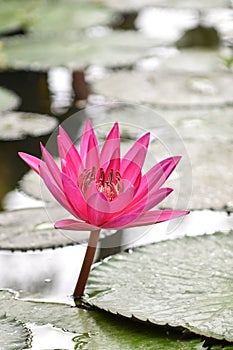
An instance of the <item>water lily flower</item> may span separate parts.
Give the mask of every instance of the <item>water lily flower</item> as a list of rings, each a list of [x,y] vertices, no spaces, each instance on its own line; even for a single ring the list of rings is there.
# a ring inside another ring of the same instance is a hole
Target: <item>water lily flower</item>
[[[168,158],[158,163],[143,175],[142,170],[147,153],[150,136],[149,132],[140,137],[122,158],[120,154],[120,135],[118,123],[115,123],[107,136],[102,148],[99,146],[97,138],[91,123],[87,120],[84,127],[80,145],[80,153],[64,130],[60,125],[57,141],[61,165],[60,169],[51,155],[41,143],[41,149],[44,161],[26,153],[19,152],[20,157],[34,170],[40,175],[47,187],[54,197],[74,218],[56,221],[54,227],[66,230],[86,230],[91,231],[87,251],[83,267],[87,276],[84,277],[83,286],[77,288],[73,295],[80,297],[83,292],[98,241],[100,229],[120,229],[138,226],[150,225],[175,218],[187,214],[187,210],[164,210],[152,209],[172,192],[173,189],[162,186],[182,157],[176,156]],[[88,267],[85,260],[89,260]],[[78,287],[82,283],[78,280]]]

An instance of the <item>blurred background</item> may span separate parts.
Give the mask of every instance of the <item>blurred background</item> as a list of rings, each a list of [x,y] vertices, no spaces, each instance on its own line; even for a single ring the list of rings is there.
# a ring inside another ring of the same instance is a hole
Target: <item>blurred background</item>
[[[232,76],[233,56],[233,15],[232,2],[228,0],[173,0],[89,0],[85,1],[73,0],[0,0],[0,209],[11,209],[17,207],[17,197],[6,195],[18,186],[18,182],[29,168],[16,156],[19,150],[39,155],[39,140],[45,142],[56,126],[75,112],[84,110],[80,117],[80,128],[86,116],[85,109],[91,106],[103,106],[102,115],[95,115],[94,124],[116,118],[120,113],[123,122],[140,125],[145,128],[156,129],[156,118],[152,116],[134,116],[133,110],[128,111],[110,104],[117,101],[148,106],[175,128],[184,142],[190,159],[193,172],[193,195],[191,201],[191,208],[196,209],[210,208],[232,210],[232,154],[231,150],[232,142],[233,82]]]

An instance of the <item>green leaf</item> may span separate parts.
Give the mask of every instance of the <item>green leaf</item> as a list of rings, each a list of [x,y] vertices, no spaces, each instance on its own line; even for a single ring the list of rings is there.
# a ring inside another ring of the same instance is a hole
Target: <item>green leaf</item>
[[[224,0],[204,0],[202,1],[190,0],[144,0],[143,2],[140,0],[126,0],[122,1],[116,0],[102,0],[101,2],[115,9],[122,10],[136,9],[140,9],[143,7],[150,7],[154,6],[155,7],[181,8],[196,9],[198,10],[212,8],[217,8],[226,6],[227,2]]]
[[[0,32],[5,33],[22,29],[30,31],[41,32],[61,32],[71,30],[77,30],[86,28],[91,26],[102,25],[106,25],[111,20],[112,14],[111,10],[100,4],[95,4],[82,1],[68,0],[47,1],[45,0],[36,1],[30,0],[21,0],[20,2],[16,0],[12,0],[8,1],[0,1]]]
[[[125,349],[130,350],[141,349],[152,350],[156,349],[161,350],[170,349],[185,350],[202,349],[202,343],[198,337],[189,336],[187,337],[180,332],[173,330],[160,327],[153,327],[124,319],[107,314],[95,311],[88,311],[61,304],[23,301],[14,299],[12,294],[3,290],[0,294],[0,309],[6,313],[7,317],[14,317],[25,323],[34,323],[37,325],[51,324],[56,327],[74,333],[74,343],[77,349],[104,350],[108,350],[112,349],[117,350]]]
[[[18,321],[10,316],[6,316],[5,314],[0,314],[0,349],[5,350],[20,350],[24,349],[29,345],[31,338],[30,331],[19,321]]]
[[[0,112],[3,111],[10,109],[16,108],[19,102],[19,99],[17,95],[11,91],[4,88],[0,87]],[[1,65],[1,60],[0,63]]]
[[[159,107],[159,106],[168,108],[181,107],[198,107],[221,106],[233,103],[233,87],[231,83],[232,79],[231,74],[227,73],[207,72],[202,74],[194,73],[180,73],[172,71],[168,73],[163,71],[149,72],[142,72],[120,71],[112,74],[108,77],[97,81],[93,86],[94,92],[109,98],[134,103],[147,103]],[[140,85],[140,91],[137,89]]]
[[[63,230],[54,229],[54,224],[57,220],[68,217],[70,215],[62,206],[50,207],[45,208],[41,208],[17,210],[6,212],[0,212],[0,250],[23,250],[21,251],[30,250],[53,248],[86,242],[89,237],[89,231],[79,231],[78,233],[75,231],[65,231],[63,235]],[[113,233],[111,230],[103,230],[100,235],[100,239],[103,239],[107,236]]]
[[[13,140],[19,140],[24,138],[29,135],[33,137],[38,137],[43,135],[47,135],[54,130],[57,125],[57,119],[44,115],[34,113],[14,112],[8,112],[6,113],[0,113],[0,140],[8,141]]]
[[[218,339],[225,339],[233,342],[233,274],[232,270],[233,260],[233,232],[226,234],[207,235],[193,238],[187,237],[181,239],[166,241],[136,249],[131,254],[126,253],[119,254],[110,259],[99,264],[90,274],[87,292],[90,296],[86,299],[90,304],[104,310],[127,317],[133,317],[141,321],[161,325],[169,325],[175,327],[181,326],[199,334]]]
[[[104,30],[100,35],[91,35],[87,36],[79,34],[65,33],[58,35],[53,34],[47,35],[32,35],[22,38],[15,38],[4,40],[3,43],[2,53],[6,57],[0,66],[4,67],[11,67],[25,69],[33,68],[34,69],[45,69],[56,66],[63,65],[75,69],[81,69],[91,65],[96,65],[112,67],[126,66],[136,62],[140,58],[146,56],[151,48],[155,45],[155,41],[151,38],[147,38],[139,33],[127,31],[128,32]]]

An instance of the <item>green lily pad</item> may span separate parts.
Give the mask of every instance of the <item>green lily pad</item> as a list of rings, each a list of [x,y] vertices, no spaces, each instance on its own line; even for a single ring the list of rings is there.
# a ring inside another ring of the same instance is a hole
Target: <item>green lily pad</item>
[[[0,213],[0,249],[9,250],[23,250],[49,248],[71,244],[74,244],[74,241],[66,237],[53,228],[53,221],[48,217],[49,213],[61,217],[64,212],[62,208],[58,207],[54,209],[50,208],[48,215],[44,208],[36,209],[29,209]]]
[[[11,67],[25,69],[31,68],[36,69],[46,68],[63,65],[75,69],[81,69],[90,65],[96,65],[112,67],[125,66],[134,63],[140,58],[146,56],[151,48],[156,44],[154,40],[146,37],[136,32],[128,32],[104,30],[98,35],[90,35],[88,36],[69,33],[64,33],[60,35],[31,35],[23,38],[19,38],[4,40],[2,51],[5,57],[2,67]]]
[[[33,113],[17,112],[8,112],[0,114],[0,140],[5,141],[24,139],[25,137],[29,135],[34,137],[38,137],[43,135],[47,135],[54,130],[57,125],[57,119],[44,115],[37,114]]]
[[[218,339],[225,339],[233,342],[233,308],[232,271],[233,257],[232,253],[233,247],[233,232],[226,234],[207,235],[193,238],[187,237],[181,239],[166,241],[136,249],[131,253],[121,253],[97,265],[90,275],[87,291],[89,295],[86,300],[92,305],[104,310],[130,318],[134,317],[143,322],[149,322],[160,325],[169,325],[175,327],[181,326],[199,334]]]
[[[89,239],[89,232],[85,231],[65,231],[63,235],[63,230],[58,230],[53,227],[54,222],[60,219],[69,217],[69,213],[59,205],[55,207],[39,208],[18,210],[0,213],[0,250],[23,250],[21,251],[61,247],[85,242]],[[103,230],[100,239],[104,238],[113,232],[108,230]]]
[[[156,349],[160,350],[171,349],[183,350],[202,349],[202,343],[198,337],[189,336],[187,337],[180,332],[170,329],[159,328],[141,324],[95,311],[87,311],[60,304],[23,301],[14,299],[12,294],[3,290],[0,294],[0,307],[2,311],[6,313],[7,317],[15,317],[25,323],[34,323],[37,325],[51,324],[56,327],[74,333],[73,341],[76,348],[101,350],[142,349],[152,350]]]
[[[220,50],[200,49],[191,48],[187,49],[178,50],[172,55],[164,59],[161,64],[161,69],[174,71],[179,72],[193,72],[203,74],[207,72],[220,71],[226,70],[226,66],[223,61],[221,57],[223,55]]]
[[[18,321],[10,316],[6,316],[5,314],[0,314],[0,335],[1,333],[0,342],[0,349],[9,350],[22,350],[29,346],[31,338],[31,336],[30,331],[26,328],[24,324],[19,321]]]
[[[38,1],[32,0],[22,0],[19,2],[16,0],[11,0],[9,1],[0,1],[0,33],[10,33],[22,29],[31,32],[61,32],[69,30],[77,30],[86,28],[91,26],[102,25],[106,25],[111,19],[112,15],[112,11],[101,4],[97,4],[72,0],[59,0],[55,2],[51,0],[47,1],[43,0]]]
[[[198,107],[219,106],[233,103],[233,87],[231,83],[232,79],[232,73],[227,73],[207,72],[203,74],[188,73],[184,74],[173,72],[137,72],[122,71],[114,73],[105,79],[96,82],[93,86],[94,92],[112,99],[134,103],[144,103],[168,108],[175,107]]]
[[[16,108],[19,102],[19,99],[17,95],[11,91],[7,89],[0,87],[0,111],[4,111],[10,109]],[[0,63],[1,65],[1,61]]]
[[[226,7],[230,5],[230,1],[224,0],[206,0],[202,1],[188,0],[146,0],[142,1],[138,0],[102,0],[101,2],[115,9],[121,10],[138,9],[146,6],[157,7],[164,7],[173,8],[171,7],[180,8],[190,8],[199,10],[204,9],[220,7]]]

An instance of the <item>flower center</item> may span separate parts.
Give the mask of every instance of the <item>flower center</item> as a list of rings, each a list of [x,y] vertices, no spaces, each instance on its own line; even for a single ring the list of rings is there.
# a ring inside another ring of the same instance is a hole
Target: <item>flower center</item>
[[[79,178],[78,184],[80,188],[84,195],[85,195],[88,188],[95,180],[97,190],[105,195],[109,202],[110,201],[111,201],[118,196],[118,195],[123,189],[123,185],[121,181],[121,177],[119,171],[114,172],[112,168],[108,173],[104,172],[103,168],[100,168],[96,175],[96,170],[94,167],[90,170],[89,168],[89,170],[85,169]]]

